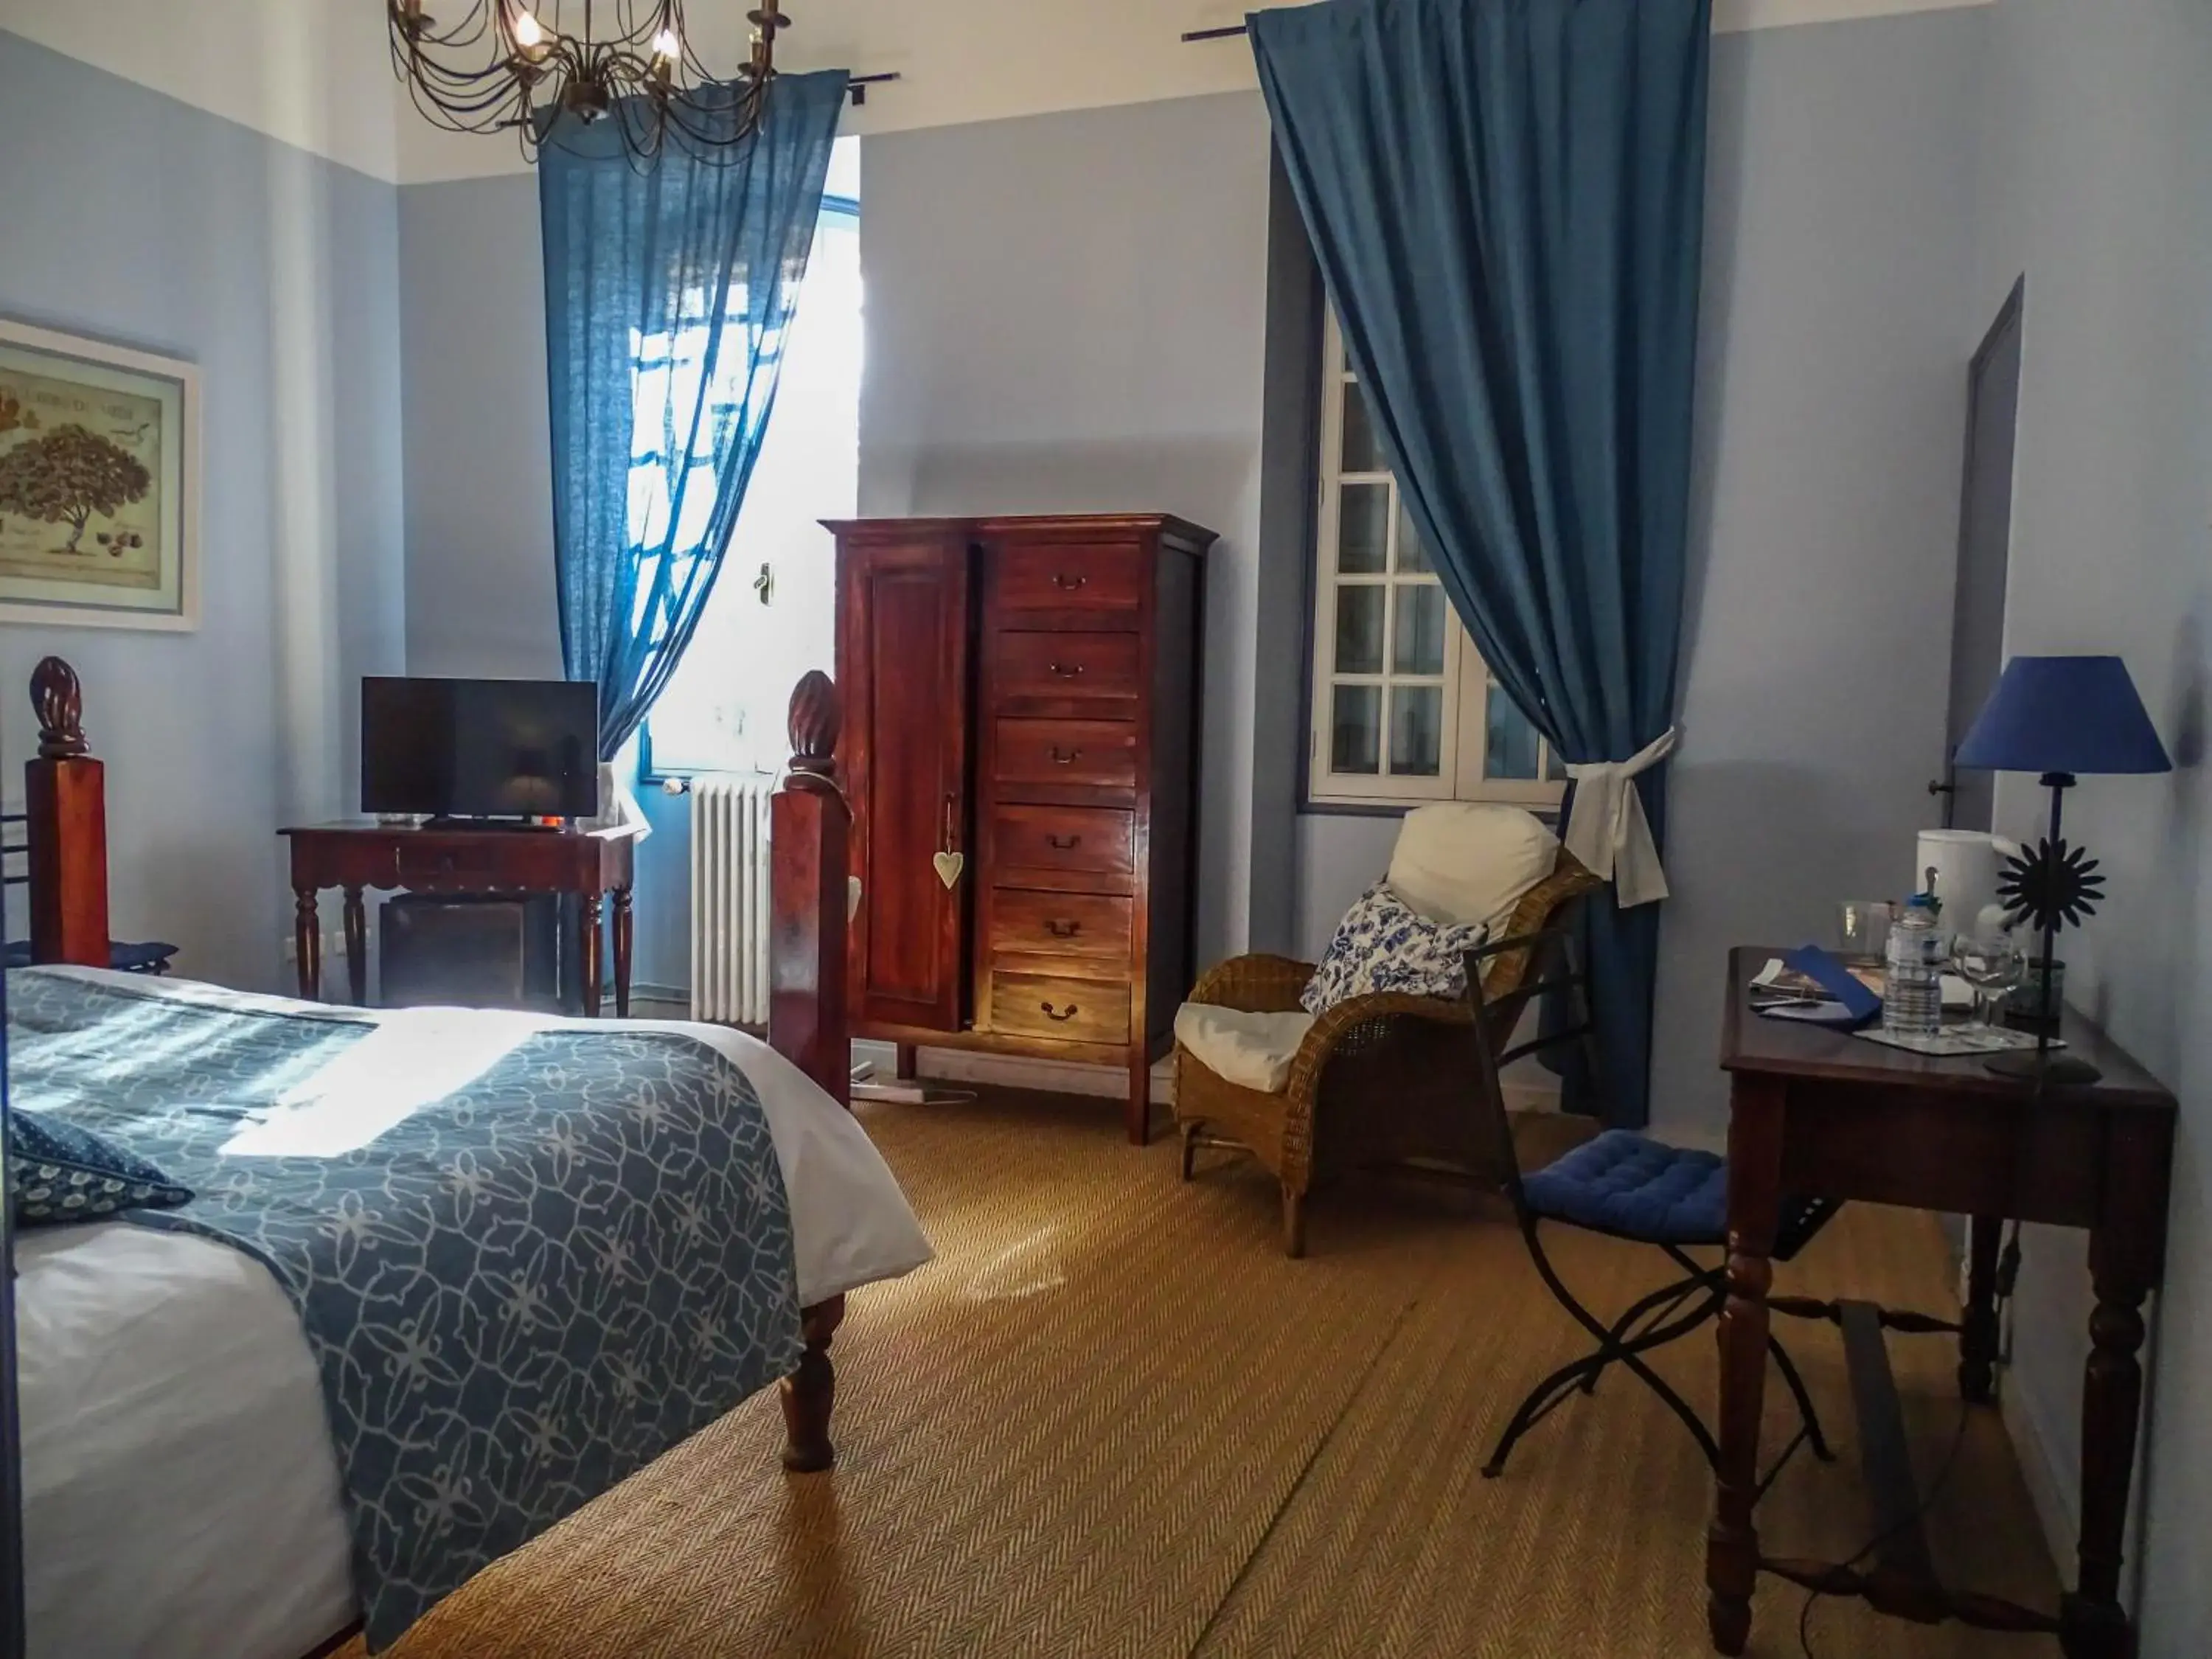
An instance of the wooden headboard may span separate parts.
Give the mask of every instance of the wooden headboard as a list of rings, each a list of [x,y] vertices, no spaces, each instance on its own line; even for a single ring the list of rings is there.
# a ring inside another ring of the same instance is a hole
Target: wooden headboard
[[[849,1103],[849,1050],[846,992],[849,809],[839,781],[835,753],[841,725],[840,696],[829,677],[817,671],[803,678],[791,699],[789,731],[793,751],[787,780],[772,801],[769,1041],[843,1105]],[[37,665],[30,691],[40,728],[38,756],[26,765],[30,936],[33,962],[106,967],[110,957],[104,765],[88,752],[80,678],[67,662],[52,656]]]
[[[26,763],[26,849],[27,853],[30,940],[33,962],[106,967],[110,959],[104,765],[89,755],[83,726],[82,686],[68,662],[51,655],[40,662],[32,677],[29,694],[40,726],[37,757]]]

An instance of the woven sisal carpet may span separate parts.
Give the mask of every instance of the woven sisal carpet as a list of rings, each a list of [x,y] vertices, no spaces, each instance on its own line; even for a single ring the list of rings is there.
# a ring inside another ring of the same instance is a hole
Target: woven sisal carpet
[[[954,1108],[872,1108],[866,1119],[939,1247],[939,1261],[905,1282],[856,1293],[838,1343],[840,1468],[830,1478],[783,1475],[775,1402],[757,1399],[471,1583],[393,1650],[398,1659],[709,1659],[714,1656],[1702,1656],[1702,1543],[1710,1484],[1687,1435],[1633,1379],[1616,1376],[1537,1428],[1498,1482],[1479,1478],[1490,1441],[1531,1381],[1582,1349],[1576,1328],[1542,1291],[1513,1230],[1459,1199],[1395,1187],[1335,1191],[1315,1201],[1307,1261],[1279,1256],[1273,1188],[1221,1153],[1182,1187],[1172,1145],[1127,1148],[1109,1105],[1030,1095]],[[2054,1606],[2057,1583],[1995,1415],[1974,1413],[1931,1523],[1941,1565],[1960,1582]],[[1826,1467],[1801,1454],[1762,1510],[1769,1547],[1844,1557],[1868,1541],[1838,1338],[1829,1328],[1785,1329],[1844,1458]],[[1949,1307],[1940,1240],[1927,1218],[1864,1208],[1845,1213],[1784,1280],[1936,1310]],[[1811,1624],[1820,1659],[2051,1654],[2056,1644],[1910,1626],[1823,1601]],[[1925,1481],[1944,1461],[1959,1419],[1947,1344],[1927,1338],[1898,1350]],[[1642,1251],[1570,1237],[1556,1256],[1596,1308],[1620,1307],[1657,1279]],[[1753,1652],[1796,1655],[1802,1594],[1763,1590]],[[1711,1398],[1710,1339],[1680,1343],[1662,1365],[1701,1405]],[[1535,1121],[1528,1139],[1558,1140],[1558,1124]]]

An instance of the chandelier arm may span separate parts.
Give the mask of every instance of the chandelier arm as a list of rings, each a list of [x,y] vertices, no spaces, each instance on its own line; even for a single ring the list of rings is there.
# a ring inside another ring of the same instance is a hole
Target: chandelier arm
[[[686,22],[684,0],[441,0],[460,9],[457,20],[442,28],[425,0],[386,0],[392,64],[422,118],[441,131],[481,133],[515,131],[526,158],[542,153],[555,118],[564,113],[586,124],[613,117],[623,149],[634,163],[649,163],[673,137],[708,160],[722,160],[757,131],[763,118],[776,35],[790,22],[778,0],[757,0],[750,55],[724,76],[705,64]]]

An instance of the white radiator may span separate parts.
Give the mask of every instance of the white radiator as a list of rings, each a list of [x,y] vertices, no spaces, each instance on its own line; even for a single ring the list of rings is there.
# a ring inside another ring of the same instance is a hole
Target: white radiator
[[[698,1020],[763,1026],[768,1021],[769,934],[769,805],[775,781],[772,776],[702,775],[693,779],[691,817],[691,1017]]]

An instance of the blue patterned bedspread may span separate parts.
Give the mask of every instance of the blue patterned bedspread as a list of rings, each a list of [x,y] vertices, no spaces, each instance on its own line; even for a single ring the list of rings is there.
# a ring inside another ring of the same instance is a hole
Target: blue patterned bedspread
[[[10,1085],[16,1103],[74,1121],[155,1162],[198,1195],[183,1209],[131,1213],[143,1225],[193,1231],[234,1244],[265,1264],[295,1304],[320,1373],[354,1539],[356,1582],[371,1649],[382,1649],[459,1584],[795,1366],[802,1350],[787,1198],[764,1115],[744,1073],[714,1048],[678,1034],[543,1030],[500,1015],[293,1013],[187,1000],[36,969],[8,975]]]

